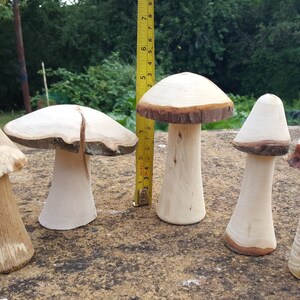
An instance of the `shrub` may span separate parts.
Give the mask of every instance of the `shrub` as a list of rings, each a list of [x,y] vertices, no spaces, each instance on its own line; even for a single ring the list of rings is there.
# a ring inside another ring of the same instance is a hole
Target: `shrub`
[[[241,96],[237,95],[229,94],[229,98],[234,102],[234,108],[233,115],[231,118],[221,121],[213,123],[204,124],[202,129],[231,129],[240,128],[243,124],[251,110],[256,100],[253,96]]]

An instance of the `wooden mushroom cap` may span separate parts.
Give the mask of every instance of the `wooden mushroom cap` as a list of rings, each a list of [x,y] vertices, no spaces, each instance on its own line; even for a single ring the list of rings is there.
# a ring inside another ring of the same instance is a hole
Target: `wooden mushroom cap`
[[[249,115],[233,142],[233,146],[237,149],[243,152],[266,156],[277,156],[287,154],[291,141],[286,120],[283,104],[280,98],[271,94],[265,94],[259,98],[253,107]]]
[[[296,146],[293,154],[289,157],[288,162],[290,166],[296,168],[300,169],[300,140],[298,140],[298,142]]]
[[[137,106],[137,112],[141,115],[147,118],[169,123],[188,124],[207,123],[221,120],[231,117],[233,110],[233,103],[223,91],[210,80],[200,75],[188,72],[184,72],[166,77],[155,85],[144,94]]]
[[[25,156],[11,140],[6,136],[4,132],[0,129],[0,177],[1,177],[14,171],[17,171],[23,168],[24,165],[26,164],[27,160]]]
[[[34,148],[53,149],[59,148],[73,152],[78,152],[80,147],[81,135],[81,127],[84,121],[85,126],[84,130],[85,140],[85,153],[95,155],[116,155],[129,153],[135,150],[137,139],[136,135],[103,113],[91,108],[75,105],[67,104],[65,105],[58,105],[46,107],[21,117],[10,122],[4,128],[5,133],[14,141],[23,145]]]

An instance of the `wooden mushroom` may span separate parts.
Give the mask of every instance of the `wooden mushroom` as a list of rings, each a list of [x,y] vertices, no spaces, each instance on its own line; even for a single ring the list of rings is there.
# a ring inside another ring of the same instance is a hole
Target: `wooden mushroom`
[[[204,218],[206,212],[203,191],[201,167],[201,123],[213,122],[225,119],[232,115],[233,107],[233,103],[221,89],[205,77],[195,74],[186,72],[170,76],[162,80],[144,94],[137,107],[137,112],[144,117],[163,122],[169,123],[168,144],[168,148],[163,183],[158,201],[157,212],[159,218],[167,222],[175,224],[192,224],[198,222]]]
[[[0,273],[8,273],[20,268],[29,262],[34,253],[33,245],[22,220],[18,207],[16,199],[14,195],[8,174],[14,171],[20,170],[26,164],[26,157],[6,136],[0,128]]]
[[[294,240],[292,246],[288,263],[288,267],[290,271],[296,278],[300,279],[300,217],[299,220],[298,226]],[[288,161],[289,165],[296,168],[300,169],[300,140],[299,140],[296,147],[294,152],[290,159]]]
[[[85,225],[95,219],[97,215],[91,188],[91,174],[89,160],[90,155],[103,155],[112,156],[130,153],[136,149],[137,136],[103,113],[93,109],[76,105],[57,105],[47,107],[31,113],[10,122],[5,126],[4,131],[12,140],[29,147],[48,149],[56,149],[54,170],[52,183],[46,203],[39,217],[40,224],[49,229],[66,230]]]
[[[246,166],[241,189],[238,201],[224,235],[225,245],[232,250],[241,254],[257,256],[267,254],[273,251],[276,247],[276,239],[274,231],[272,212],[272,189],[273,175],[275,163],[275,156],[283,155],[287,153],[290,145],[290,137],[284,111],[282,101],[277,96],[270,94],[265,94],[258,99],[245,122],[233,142],[233,146],[239,150],[247,153],[247,157]]]

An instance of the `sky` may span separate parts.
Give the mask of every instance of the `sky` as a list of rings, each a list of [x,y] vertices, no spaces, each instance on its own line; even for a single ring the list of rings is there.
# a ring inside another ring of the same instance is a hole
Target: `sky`
[[[77,0],[61,0],[61,2],[68,4],[73,4],[77,2]]]

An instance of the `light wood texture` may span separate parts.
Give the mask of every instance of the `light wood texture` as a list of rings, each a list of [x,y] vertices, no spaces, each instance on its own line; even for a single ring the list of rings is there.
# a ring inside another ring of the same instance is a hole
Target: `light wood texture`
[[[275,158],[270,156],[260,156],[249,154],[247,156],[246,166],[241,189],[238,201],[226,230],[225,235],[225,244],[231,249],[238,253],[248,255],[263,255],[272,252],[276,247],[276,239],[274,231],[272,212],[272,184],[275,162]]]
[[[0,129],[0,177],[4,175],[4,174],[8,174],[14,171],[18,171],[19,170],[25,165],[27,161],[25,156],[10,139],[6,136],[4,132]]]
[[[159,218],[167,222],[180,225],[197,223],[205,217],[205,206],[203,192],[201,168],[201,125],[185,125],[169,124],[168,147],[168,151],[166,161],[163,183],[158,201],[157,212]]]
[[[298,226],[294,240],[292,246],[290,256],[288,263],[288,267],[290,271],[296,278],[300,279],[300,217],[299,220]],[[289,165],[292,167],[300,169],[300,140],[298,140],[297,144],[293,153],[290,157],[288,161]]]
[[[11,186],[8,175],[0,176],[0,273],[8,273],[20,268],[29,262],[34,253],[33,245],[23,223]]]
[[[223,91],[210,80],[200,75],[188,72],[184,72],[166,77],[155,85],[144,94],[137,107],[137,112],[142,116],[159,121],[171,123],[190,124],[213,122],[228,118],[232,115],[233,109],[233,103]]]
[[[103,113],[90,108],[76,105],[57,105],[44,108],[23,116],[10,122],[4,127],[4,131],[12,140],[29,147],[51,149],[61,148],[78,153],[80,146],[80,136],[82,120],[83,115],[86,121],[85,134],[85,150],[86,154],[113,155],[125,154],[134,151],[137,141],[136,135]]]
[[[257,100],[250,113],[233,142],[234,147],[241,151],[259,155],[270,155],[272,156],[283,155],[287,153],[291,141],[284,110],[283,104],[280,98],[272,94],[265,94]]]
[[[55,163],[52,183],[49,194],[44,207],[39,217],[40,224],[49,229],[66,230],[73,229],[87,224],[95,219],[97,215],[93,198],[91,186],[90,173],[89,156],[78,153],[71,153],[60,149],[56,150]]]
[[[66,230],[85,225],[96,218],[96,211],[92,194],[90,176],[89,158],[84,154],[97,155],[120,155],[134,151],[138,140],[136,135],[106,115],[96,110],[76,105],[57,105],[44,108],[10,122],[5,127],[5,132],[15,141],[26,146],[39,148],[56,149],[56,154],[52,186],[48,198],[39,218],[40,223],[49,229]]]
[[[296,278],[300,279],[300,217],[299,220],[297,231],[295,236],[294,241],[292,245],[290,256],[288,263],[288,267],[290,271]]]

